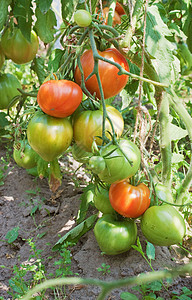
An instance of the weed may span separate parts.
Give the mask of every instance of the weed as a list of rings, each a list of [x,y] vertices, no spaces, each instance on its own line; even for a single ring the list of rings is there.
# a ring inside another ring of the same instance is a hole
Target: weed
[[[102,273],[104,275],[109,274],[111,272],[110,267],[111,266],[104,263],[102,263],[101,267],[99,267],[98,266],[97,271]]]

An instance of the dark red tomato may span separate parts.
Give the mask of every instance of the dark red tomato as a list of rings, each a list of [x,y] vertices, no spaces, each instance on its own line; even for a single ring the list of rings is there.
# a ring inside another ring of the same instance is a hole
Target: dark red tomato
[[[15,96],[20,95],[20,93],[17,88],[21,89],[21,85],[17,78],[13,75],[8,73],[9,74],[0,74],[0,109],[7,109],[9,106],[12,100]]]
[[[118,75],[119,69],[115,66],[107,62],[99,60],[99,73],[104,94],[105,99],[112,97],[118,94],[125,86],[128,80],[128,75]],[[99,55],[111,61],[119,64],[123,68],[127,71],[129,71],[128,63],[124,56],[116,49],[110,48],[102,52],[98,51]],[[81,62],[84,74],[85,81],[90,74],[93,70],[94,66],[94,62],[92,50],[91,49],[84,52],[81,58]],[[87,89],[93,96],[94,94],[100,99],[101,97],[97,80],[96,75],[91,76],[85,83]],[[81,74],[78,66],[77,66],[74,74],[75,80],[81,86]]]
[[[121,16],[125,14],[126,14],[124,9],[122,5],[118,2],[116,2],[116,4],[115,11]]]
[[[8,29],[6,29],[2,36],[1,40],[1,44],[3,51],[7,58],[11,59],[14,62],[18,64],[23,64],[28,62],[34,59],[38,50],[39,46],[39,41],[37,36],[35,32],[33,30],[31,33],[31,42],[27,41],[26,39],[21,32],[19,28],[14,28],[13,33],[9,27]]]
[[[51,116],[62,118],[69,116],[75,111],[82,101],[83,93],[79,85],[72,81],[66,80],[49,80],[41,85],[40,89],[39,89],[37,97],[37,101],[42,111]]]
[[[31,147],[28,143],[27,141],[18,141],[20,142],[16,142],[14,145],[13,157],[18,166],[28,169],[34,168],[37,164],[37,159],[38,155]]]
[[[39,155],[44,160],[49,162],[52,161],[64,152],[70,145],[72,141],[73,133],[71,122],[66,118],[56,118],[48,115],[41,112],[37,112],[29,122],[27,129],[27,133],[28,141],[30,145]]]
[[[74,117],[73,128],[74,134],[74,138],[77,145],[86,151],[92,152],[92,144],[95,139],[97,145],[102,145],[102,138],[101,140],[102,134],[103,114],[103,110],[96,110],[94,111],[88,110],[86,111],[81,111],[76,115]],[[113,124],[116,135],[120,137],[123,131],[124,127],[124,121],[122,116],[118,110],[111,106],[106,106],[108,116],[110,117]],[[111,139],[112,129],[109,120],[106,120],[105,127],[106,134],[107,138]]]
[[[111,184],[109,191],[109,196],[110,202],[115,211],[116,211],[121,215],[125,217],[132,218],[136,218],[142,215],[150,205],[150,191],[148,187],[143,183],[141,183],[137,186],[134,186],[130,184],[127,180],[123,180],[123,181]]]

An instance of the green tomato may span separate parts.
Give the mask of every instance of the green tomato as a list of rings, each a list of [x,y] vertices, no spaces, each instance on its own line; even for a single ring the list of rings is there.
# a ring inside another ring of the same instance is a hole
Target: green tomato
[[[1,75],[0,76],[0,109],[7,109],[9,106],[12,100],[15,96],[20,95],[20,93],[17,88],[21,89],[21,85],[17,78],[14,75],[10,74],[3,74]]]
[[[174,244],[181,243],[186,232],[186,228],[185,223],[183,218],[176,208],[171,205],[166,204],[161,206],[153,206],[146,210],[144,214],[141,219],[141,229],[144,235],[148,241],[155,245],[164,246],[169,246]]]
[[[41,112],[37,112],[29,122],[27,129],[27,133],[28,141],[30,145],[39,155],[42,159],[48,162],[52,161],[64,152],[70,145],[72,141],[73,135],[73,131],[71,123],[68,118],[56,118],[45,114]]]
[[[102,252],[103,252],[108,255],[115,255],[120,254],[129,250],[134,243],[135,243],[137,235],[137,229],[136,225],[134,221],[130,219],[125,219],[120,221],[115,219],[115,216],[108,214],[104,214],[96,223],[94,229],[94,233],[98,244]]]
[[[114,213],[114,209],[113,209],[109,200],[109,191],[106,189],[102,187],[99,186],[96,188],[95,189],[93,197],[93,201],[96,208],[104,214],[109,214]]]
[[[97,174],[103,171],[104,170],[106,166],[104,158],[101,156],[93,156],[89,159],[88,168],[91,170],[95,173]]]
[[[74,15],[74,20],[77,24],[78,26],[82,27],[86,27],[90,25],[92,21],[92,17],[91,15],[88,11],[81,9],[79,10],[77,10]]]
[[[74,145],[73,143],[72,150],[72,155],[74,159],[80,163],[84,163],[88,162],[90,157],[92,154],[91,152],[87,152],[84,150],[79,146],[75,143]]]
[[[38,154],[34,151],[28,143],[27,141],[22,141],[15,143],[14,147],[13,156],[13,157],[18,166],[22,167],[26,169],[30,169],[36,166]]]
[[[12,32],[10,28],[7,28],[3,34],[1,40],[1,44],[3,51],[7,58],[11,59],[11,60],[17,64],[23,64],[29,62],[34,59],[38,50],[39,46],[39,41],[37,36],[35,32],[33,30],[31,33],[31,42],[30,42],[24,37],[19,28],[14,28]]]
[[[140,167],[141,157],[140,151],[136,145],[132,142],[126,139],[121,139],[119,140],[118,145],[111,145],[101,148],[101,155],[105,160],[106,167],[105,168],[102,172],[98,173],[99,178],[103,181],[110,184],[116,182],[116,181],[120,181],[126,178],[129,178],[135,175],[139,168]],[[118,148],[121,147],[122,151]],[[123,155],[126,154],[127,158]]]

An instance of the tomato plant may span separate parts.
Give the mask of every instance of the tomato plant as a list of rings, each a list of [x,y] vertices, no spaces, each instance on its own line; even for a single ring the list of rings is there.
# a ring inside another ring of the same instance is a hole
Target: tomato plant
[[[81,111],[74,116],[73,125],[75,143],[87,151],[91,152],[92,146],[93,141],[95,140],[98,146],[102,144],[102,138],[101,140],[102,135],[103,113],[102,109],[98,110],[92,111],[91,110]],[[107,106],[106,108],[108,116],[109,116],[113,124],[116,135],[120,137],[123,131],[124,127],[124,122],[123,118],[121,114],[118,110],[111,106]],[[108,119],[106,119],[105,126],[105,134],[108,139],[111,139],[112,130],[111,125]]]
[[[131,185],[127,180],[124,180],[119,182],[111,184],[109,191],[109,196],[110,202],[115,211],[116,211],[121,215],[125,217],[132,218],[136,218],[142,215],[150,205],[150,191],[148,187],[143,183],[138,184],[140,185],[135,186]]]
[[[17,88],[21,89],[21,85],[17,78],[13,75],[8,73],[6,74],[0,74],[0,109],[7,109],[9,106],[11,102],[11,101],[15,96],[20,95],[20,93]]]
[[[134,243],[135,243],[137,235],[137,229],[136,225],[133,220],[129,219],[119,220],[118,221],[114,215],[106,214],[101,217],[97,222],[94,228],[94,233],[98,244],[102,252],[103,252],[108,255],[115,255],[120,254],[129,250]]]
[[[18,166],[28,169],[34,168],[37,164],[37,159],[38,155],[31,147],[28,143],[27,141],[19,141],[14,144],[13,157]]]
[[[74,15],[74,20],[77,24],[78,25],[81,27],[86,27],[90,25],[92,21],[92,17],[90,13],[88,11],[81,9],[80,9],[76,11]]]
[[[138,149],[137,145],[130,141],[126,139],[121,138],[118,143],[118,145],[108,145],[102,148],[101,151],[101,155],[105,160],[105,162],[106,166],[104,170],[98,174],[99,178],[103,181],[110,184],[124,179],[129,178],[135,175],[138,170],[140,166],[141,158],[140,150]]]
[[[83,93],[80,87],[75,82],[67,80],[49,80],[41,85],[37,95],[37,101],[42,111],[51,116],[62,118],[69,116],[74,112],[82,101]]]
[[[153,206],[147,209],[143,215],[141,219],[141,229],[147,240],[155,245],[164,246],[169,246],[175,244],[181,243],[186,232],[185,222],[183,218],[176,208],[171,205],[165,204],[161,206]]]
[[[31,42],[30,42],[24,37],[19,28],[14,28],[13,31],[9,28],[7,28],[3,34],[1,40],[1,44],[4,54],[5,52],[6,57],[10,59],[14,62],[18,64],[23,64],[29,62],[34,59],[37,53],[39,46],[39,42],[37,34],[33,31],[31,33]]]
[[[99,60],[99,74],[104,94],[105,99],[112,97],[118,94],[125,86],[128,80],[128,75],[123,74],[122,76],[118,74],[119,70],[117,67],[105,61]],[[101,97],[99,87],[97,80],[96,75],[93,76],[87,80],[85,79],[92,73],[94,66],[94,62],[93,53],[91,49],[85,51],[81,57],[81,62],[84,74],[85,81],[85,85],[88,91],[93,95],[95,94],[100,100]],[[128,63],[126,59],[117,49],[113,48],[109,48],[102,52],[98,51],[99,55],[113,62],[117,63],[123,68],[127,71],[129,71],[129,67]],[[77,66],[74,74],[75,80],[81,86],[81,73],[79,67]]]
[[[31,147],[46,161],[52,161],[64,152],[70,145],[72,141],[73,133],[71,122],[66,118],[56,118],[45,114],[41,112],[37,112],[29,122],[27,129],[27,133],[28,141]]]
[[[93,201],[96,208],[104,214],[109,214],[114,213],[114,210],[109,200],[109,193],[108,189],[100,186],[97,186],[95,189],[93,197]]]

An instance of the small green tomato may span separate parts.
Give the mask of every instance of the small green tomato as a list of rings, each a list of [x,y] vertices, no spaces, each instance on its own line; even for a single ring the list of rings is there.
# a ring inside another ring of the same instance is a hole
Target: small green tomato
[[[77,10],[74,15],[74,20],[77,24],[78,26],[82,27],[86,27],[90,25],[92,21],[92,17],[91,15],[88,11],[81,9],[79,10]]]

